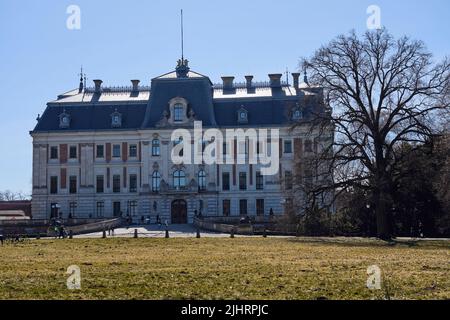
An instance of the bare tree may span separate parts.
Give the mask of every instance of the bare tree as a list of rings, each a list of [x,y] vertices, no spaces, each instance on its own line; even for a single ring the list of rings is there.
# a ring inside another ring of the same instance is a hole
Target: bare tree
[[[10,190],[6,190],[4,191],[0,191],[0,201],[9,201],[28,200],[26,199],[30,198],[21,192],[13,192]]]
[[[324,99],[326,104],[332,108],[332,112],[316,114],[315,128],[334,127],[334,141],[320,152],[310,161],[311,165],[320,166],[326,165],[333,174],[333,182],[324,184],[320,182],[308,190],[313,199],[324,192],[336,191],[336,195],[342,192],[357,188],[365,190],[371,197],[370,201],[375,207],[377,223],[377,236],[383,239],[389,239],[393,236],[392,219],[393,202],[391,195],[395,188],[404,154],[397,152],[399,144],[406,142],[419,146],[433,134],[436,123],[435,115],[442,111],[449,112],[449,62],[447,58],[436,64],[422,42],[405,37],[396,40],[384,29],[368,32],[360,38],[353,32],[347,35],[342,35],[321,48],[310,59],[303,59],[302,66],[311,72],[310,83],[324,88]]]

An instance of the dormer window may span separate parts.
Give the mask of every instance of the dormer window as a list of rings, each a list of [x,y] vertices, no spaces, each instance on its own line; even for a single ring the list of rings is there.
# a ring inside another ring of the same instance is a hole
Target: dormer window
[[[170,116],[168,120],[169,124],[182,124],[186,123],[190,120],[187,116],[188,105],[187,100],[181,97],[177,97],[172,99],[169,102],[169,106]]]
[[[248,121],[248,112],[245,108],[241,107],[238,111],[238,122],[241,123],[247,123]]]
[[[297,121],[303,118],[303,113],[301,109],[297,103],[297,105],[295,109],[293,109],[292,116],[292,120]]]
[[[69,128],[70,126],[70,121],[71,119],[69,114],[64,110],[62,114],[59,116],[60,124],[59,123],[60,128]]]
[[[118,112],[116,108],[115,111],[112,115],[111,113],[111,125],[113,128],[117,128],[122,126],[122,117],[121,113]]]
[[[184,109],[182,104],[176,104],[174,107],[174,122],[182,122],[184,117],[183,118],[183,113]]]

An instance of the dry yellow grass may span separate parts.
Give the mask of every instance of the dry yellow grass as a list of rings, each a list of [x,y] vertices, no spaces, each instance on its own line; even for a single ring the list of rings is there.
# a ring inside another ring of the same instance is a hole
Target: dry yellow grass
[[[36,240],[14,245],[0,246],[0,299],[315,299],[323,297],[330,299],[380,299],[388,297],[392,299],[450,299],[450,247],[448,242],[422,243],[413,245],[399,244],[391,246],[375,241],[311,241],[293,238],[201,238],[141,239],[85,239],[63,240]],[[81,268],[82,290],[71,291],[66,288],[66,267],[76,264]],[[366,289],[367,267],[375,264],[381,268],[383,279],[381,291]]]

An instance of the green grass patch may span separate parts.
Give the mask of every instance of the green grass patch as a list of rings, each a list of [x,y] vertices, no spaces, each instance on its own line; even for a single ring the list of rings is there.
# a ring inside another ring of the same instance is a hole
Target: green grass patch
[[[204,238],[136,239],[126,238],[55,240],[34,240],[15,245],[0,246],[0,299],[319,299],[450,299],[450,247],[448,242],[427,242],[387,244],[379,241],[363,240],[314,240],[291,238],[256,238]],[[382,290],[369,290],[366,286],[367,277],[366,270],[369,265],[378,265],[382,271]],[[81,290],[71,291],[66,288],[66,270],[69,265],[78,265],[81,270]]]

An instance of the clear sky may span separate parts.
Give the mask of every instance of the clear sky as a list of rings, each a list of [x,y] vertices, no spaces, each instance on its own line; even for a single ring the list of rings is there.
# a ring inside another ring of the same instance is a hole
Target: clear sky
[[[55,99],[57,95],[77,87],[81,64],[87,74],[89,85],[92,79],[102,79],[105,85],[129,85],[129,79],[140,79],[142,84],[149,84],[152,77],[173,70],[180,55],[179,10],[184,8],[185,34],[185,55],[192,69],[209,76],[213,82],[219,82],[222,75],[234,75],[240,82],[245,74],[253,74],[256,80],[266,80],[268,73],[295,71],[300,56],[309,56],[320,46],[339,34],[355,29],[359,33],[366,31],[367,7],[373,4],[381,8],[381,23],[396,36],[409,35],[425,42],[438,59],[450,53],[450,0],[413,1],[409,0],[339,0],[286,0],[270,1],[220,0],[189,1],[161,0],[154,1],[134,0],[110,1],[102,0],[28,0],[0,0],[0,150],[0,190],[31,192],[32,145],[29,131],[35,126],[37,113],[43,113],[47,101]],[[68,5],[78,5],[81,10],[81,30],[71,30],[66,27]]]

